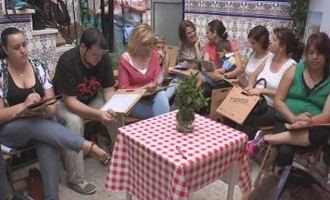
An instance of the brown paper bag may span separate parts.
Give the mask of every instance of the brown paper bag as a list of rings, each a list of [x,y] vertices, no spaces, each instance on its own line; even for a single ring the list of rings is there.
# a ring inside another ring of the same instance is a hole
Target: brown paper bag
[[[258,102],[260,98],[259,96],[248,96],[247,94],[242,88],[235,86],[229,93],[225,99],[216,111],[220,113],[222,115],[242,125],[249,114],[254,107]]]
[[[228,88],[224,88],[214,89],[212,91],[211,102],[210,113],[210,117],[211,119],[215,119],[220,118],[221,114],[215,110],[217,110],[217,109],[226,97],[232,88],[233,87],[226,87]]]

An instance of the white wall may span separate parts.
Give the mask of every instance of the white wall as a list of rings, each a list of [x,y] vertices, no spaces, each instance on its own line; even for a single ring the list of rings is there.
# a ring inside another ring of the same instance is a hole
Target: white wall
[[[322,20],[321,24],[320,31],[325,32],[330,36],[330,24],[328,21],[329,18],[330,20],[330,1],[328,0],[311,0],[310,2],[309,11],[323,12]]]

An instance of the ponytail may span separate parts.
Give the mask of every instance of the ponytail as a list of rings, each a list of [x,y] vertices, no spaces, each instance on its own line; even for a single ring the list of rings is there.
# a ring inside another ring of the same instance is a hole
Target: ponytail
[[[2,42],[0,42],[0,58],[1,60],[6,58],[8,56],[6,54],[3,50]]]
[[[276,28],[274,29],[274,33],[279,40],[279,43],[286,46],[286,52],[287,56],[292,58],[293,59],[297,62],[299,62],[302,55],[304,51],[304,43],[301,42],[297,40],[294,34],[290,29],[281,27],[283,28]]]
[[[228,34],[226,30],[222,35],[221,39],[222,38],[224,40],[226,40],[228,38]]]
[[[217,19],[214,19],[216,20],[212,20],[209,24],[208,22],[208,25],[211,31],[216,31],[217,35],[222,39],[226,39],[228,38],[228,34],[226,30],[226,28],[223,23],[223,22]]]

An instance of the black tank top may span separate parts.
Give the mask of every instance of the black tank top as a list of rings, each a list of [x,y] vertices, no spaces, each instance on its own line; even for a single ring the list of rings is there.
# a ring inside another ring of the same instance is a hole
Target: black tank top
[[[7,99],[9,106],[11,106],[24,102],[29,94],[33,92],[33,90],[32,88],[42,97],[44,97],[44,90],[36,75],[34,76],[35,78],[35,83],[37,83],[31,88],[18,88],[9,72],[8,74],[8,88]]]

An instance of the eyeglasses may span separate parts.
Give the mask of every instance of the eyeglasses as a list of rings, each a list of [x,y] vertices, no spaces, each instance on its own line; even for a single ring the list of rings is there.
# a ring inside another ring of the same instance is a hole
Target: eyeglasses
[[[93,52],[92,51],[90,48],[87,48],[87,52],[89,52],[92,57],[96,59],[99,59],[103,57],[103,55],[107,54],[109,51],[110,50],[106,50],[100,55],[101,54],[97,54]]]

